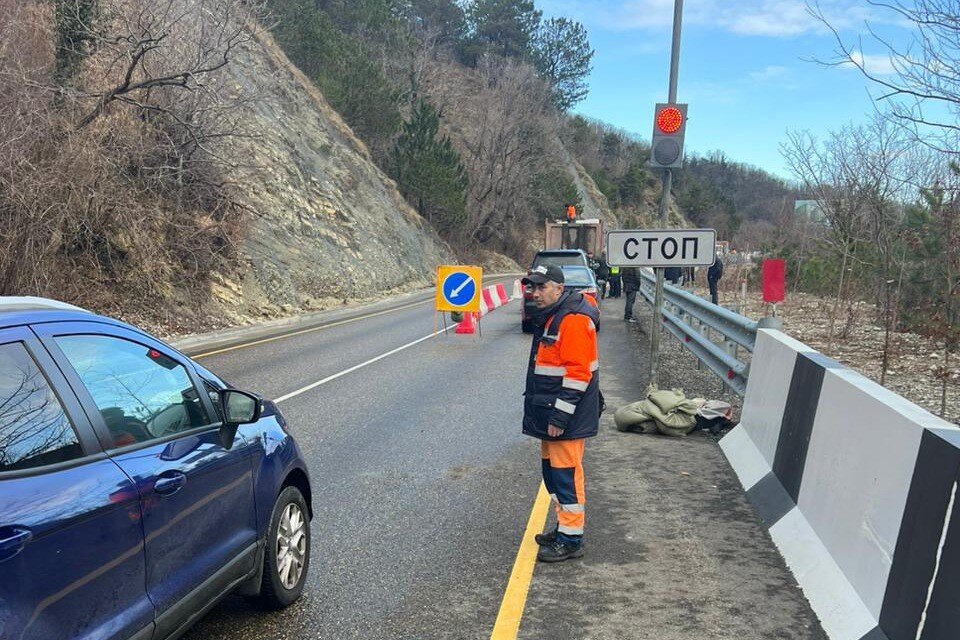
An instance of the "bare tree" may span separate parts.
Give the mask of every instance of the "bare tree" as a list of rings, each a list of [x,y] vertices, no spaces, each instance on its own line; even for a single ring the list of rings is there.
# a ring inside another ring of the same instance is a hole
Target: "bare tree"
[[[258,96],[233,82],[229,72],[256,28],[249,21],[251,3],[234,0],[163,0],[157,4],[127,0],[98,3],[99,11],[88,11],[92,3],[69,0],[52,3],[0,1],[0,293],[51,295],[111,311],[119,291],[159,302],[176,287],[203,289],[206,273],[231,253],[240,232],[239,213],[220,170],[237,162],[226,155],[223,141],[246,133],[240,115]],[[71,65],[60,64],[64,42],[70,45]],[[58,37],[65,16],[69,16],[70,38]]]
[[[841,258],[836,292],[830,318],[828,350],[832,349],[839,307],[844,297],[848,269],[854,260],[857,246],[865,241],[867,226],[865,206],[860,188],[860,177],[852,163],[856,153],[857,136],[850,127],[831,133],[822,142],[808,132],[789,132],[787,142],[781,145],[781,152],[792,172],[817,202],[827,221],[827,233],[823,238]]]
[[[808,10],[833,32],[837,46],[835,58],[824,62],[829,65],[853,65],[880,90],[875,100],[886,105],[886,111],[893,120],[913,133],[917,140],[942,152],[956,155],[960,149],[956,143],[960,138],[960,24],[960,0],[912,0],[908,3],[897,0],[866,0],[868,4],[911,26],[913,30],[912,38],[904,46],[894,44],[880,34],[874,26],[867,22],[868,42],[879,46],[885,53],[895,73],[888,75],[864,53],[864,38],[848,43],[831,23],[818,2],[808,2]]]
[[[445,131],[455,143],[470,177],[467,205],[467,220],[460,233],[460,240],[466,247],[493,240],[506,241],[518,228],[526,229],[527,195],[531,184],[544,162],[549,120],[552,116],[549,88],[527,64],[491,56],[483,58],[464,83],[457,74],[441,74],[431,88],[431,100],[443,114],[449,105],[456,105],[456,120],[444,119]]]
[[[85,85],[77,96],[93,103],[92,108],[78,121],[77,128],[83,128],[100,116],[113,102],[122,102],[142,109],[162,111],[177,116],[168,106],[157,104],[149,98],[157,89],[170,88],[191,92],[203,92],[215,74],[228,65],[238,49],[252,39],[251,4],[243,0],[161,0],[154,2],[125,1],[112,3],[95,15],[96,23],[83,12],[84,0],[64,0],[74,13],[74,21],[83,30],[98,63],[87,76]],[[189,128],[192,123],[184,123]]]

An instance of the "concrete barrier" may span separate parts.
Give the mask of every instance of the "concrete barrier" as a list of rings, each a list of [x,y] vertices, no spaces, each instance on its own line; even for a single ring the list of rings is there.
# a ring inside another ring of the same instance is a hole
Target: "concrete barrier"
[[[740,423],[720,443],[755,508],[832,640],[957,640],[960,636],[960,508],[955,509],[960,468],[960,430],[881,386],[775,330],[760,329],[757,336]]]

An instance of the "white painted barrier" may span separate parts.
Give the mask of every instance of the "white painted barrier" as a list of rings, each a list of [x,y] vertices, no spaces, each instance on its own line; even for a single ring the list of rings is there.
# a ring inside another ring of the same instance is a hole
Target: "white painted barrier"
[[[960,430],[899,396],[778,331],[758,330],[740,424],[719,443],[831,640],[957,640],[960,636],[960,508],[954,509],[960,470]]]

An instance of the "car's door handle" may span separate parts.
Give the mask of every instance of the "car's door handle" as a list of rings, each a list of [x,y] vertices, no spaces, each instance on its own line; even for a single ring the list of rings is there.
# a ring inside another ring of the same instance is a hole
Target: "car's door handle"
[[[154,489],[158,494],[165,495],[170,495],[177,492],[186,482],[186,476],[180,472],[175,471],[173,472],[164,472],[156,481],[154,485]]]
[[[4,560],[20,552],[32,538],[33,534],[30,530],[22,527],[0,527],[0,561]]]

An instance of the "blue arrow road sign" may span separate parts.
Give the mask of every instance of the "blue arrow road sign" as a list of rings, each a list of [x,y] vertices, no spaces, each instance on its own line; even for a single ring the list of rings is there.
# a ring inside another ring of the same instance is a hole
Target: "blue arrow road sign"
[[[477,284],[471,276],[462,272],[454,272],[447,276],[443,283],[442,288],[443,296],[448,303],[455,306],[463,306],[469,304],[475,296]]]

